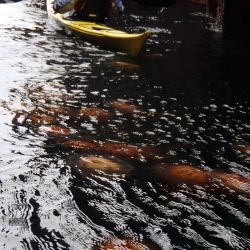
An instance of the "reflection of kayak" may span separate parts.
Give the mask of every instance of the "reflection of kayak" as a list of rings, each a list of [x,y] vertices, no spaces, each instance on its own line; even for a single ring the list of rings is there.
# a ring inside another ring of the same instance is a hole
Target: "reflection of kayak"
[[[140,51],[146,40],[150,33],[147,31],[143,33],[135,34],[131,34],[118,30],[108,27],[104,25],[91,22],[75,20],[68,18],[64,18],[63,14],[55,13],[53,9],[53,0],[47,0],[47,7],[48,15],[57,21],[61,24],[69,29],[78,33],[83,37],[89,41],[94,43],[111,49],[120,51],[125,52],[129,54],[137,55]]]

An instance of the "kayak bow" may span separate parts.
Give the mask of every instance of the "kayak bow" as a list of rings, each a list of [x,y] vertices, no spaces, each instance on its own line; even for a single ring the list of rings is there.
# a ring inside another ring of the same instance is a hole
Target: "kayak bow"
[[[123,52],[134,55],[140,54],[139,53],[150,33],[146,31],[142,33],[128,33],[120,30],[114,29],[105,25],[99,24],[92,22],[71,19],[69,18],[64,18],[63,14],[55,13],[53,6],[53,0],[47,0],[47,11],[49,16],[65,27],[81,35],[85,39],[93,43],[100,45],[100,46]]]

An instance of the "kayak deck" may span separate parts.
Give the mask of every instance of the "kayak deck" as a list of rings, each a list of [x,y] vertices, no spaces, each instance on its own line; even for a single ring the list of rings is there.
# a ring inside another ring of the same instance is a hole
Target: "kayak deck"
[[[114,29],[105,25],[99,24],[92,22],[78,20],[74,20],[69,18],[65,18],[62,14],[54,12],[53,7],[53,0],[47,0],[47,10],[49,15],[58,22],[69,29],[78,33],[83,37],[89,41],[105,47],[135,55],[139,54],[139,53],[150,33],[146,31],[142,33],[136,34],[138,33],[128,33],[120,30]]]

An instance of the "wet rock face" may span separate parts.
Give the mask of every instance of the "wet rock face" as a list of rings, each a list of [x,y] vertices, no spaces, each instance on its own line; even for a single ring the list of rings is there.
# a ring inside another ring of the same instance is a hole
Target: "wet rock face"
[[[202,4],[206,4],[207,2],[207,0],[192,0],[190,1]]]
[[[29,116],[27,120],[29,119],[30,120],[32,124],[51,124],[56,122],[56,121],[55,117],[48,115],[40,113],[37,113],[35,112],[33,113]]]
[[[236,0],[238,1],[232,0],[225,0],[224,19],[224,31],[227,33],[233,32],[238,34],[241,35],[247,35],[249,38],[250,13],[249,15],[250,9],[250,1],[244,0]]]
[[[250,6],[250,2],[245,0],[237,0],[239,1],[231,0],[207,0],[207,11],[209,16],[215,19],[215,21],[219,22],[219,19],[222,19],[223,25],[223,30],[225,34],[236,33],[239,35],[249,35],[250,15],[249,16]]]
[[[207,4],[208,14],[213,17],[215,18],[219,16],[222,16],[224,11],[224,6],[225,0],[207,0]]]

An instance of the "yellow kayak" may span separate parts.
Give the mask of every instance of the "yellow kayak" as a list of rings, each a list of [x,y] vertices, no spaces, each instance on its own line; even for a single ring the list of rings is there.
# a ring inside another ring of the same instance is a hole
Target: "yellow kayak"
[[[49,16],[54,19],[61,24],[69,29],[78,33],[87,40],[94,43],[104,47],[134,55],[138,55],[150,33],[147,31],[138,34],[134,33],[134,34],[127,33],[123,31],[117,30],[104,25],[91,22],[75,20],[68,18],[64,18],[63,14],[55,13],[53,6],[53,0],[47,0],[47,11]]]

